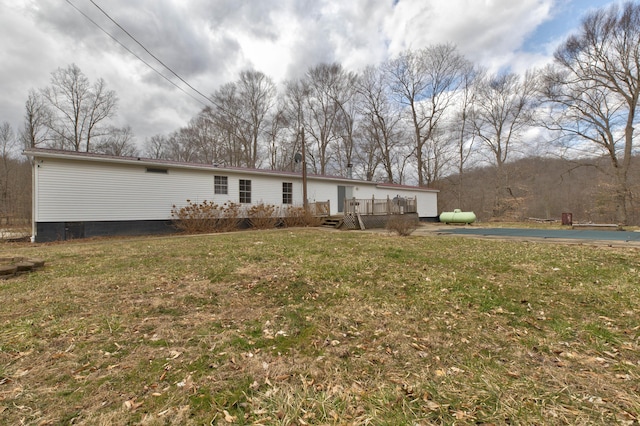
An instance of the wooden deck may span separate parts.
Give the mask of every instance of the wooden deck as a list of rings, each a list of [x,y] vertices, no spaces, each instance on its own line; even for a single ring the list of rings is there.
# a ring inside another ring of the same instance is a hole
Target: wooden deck
[[[372,197],[371,199],[358,199],[354,198],[350,199],[345,199],[345,215],[351,214],[372,215],[381,215],[398,214],[417,213],[417,198],[411,198],[400,197],[392,198],[388,197],[385,199],[376,199]]]

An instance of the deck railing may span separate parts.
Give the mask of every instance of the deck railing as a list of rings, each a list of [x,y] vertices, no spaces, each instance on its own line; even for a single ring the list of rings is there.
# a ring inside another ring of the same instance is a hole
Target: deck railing
[[[345,214],[378,215],[398,214],[417,213],[417,198],[399,197],[380,199],[376,199],[373,197],[370,199],[358,199],[354,198],[350,199],[345,199]]]
[[[330,216],[330,200],[326,201],[319,201],[308,203],[309,210],[313,216],[320,217]]]

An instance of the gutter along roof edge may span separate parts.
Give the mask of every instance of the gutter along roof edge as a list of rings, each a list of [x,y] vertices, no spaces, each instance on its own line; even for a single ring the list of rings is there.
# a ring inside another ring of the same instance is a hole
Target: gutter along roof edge
[[[23,151],[24,155],[36,158],[50,158],[80,161],[80,160],[109,163],[185,169],[215,172],[216,171],[238,174],[250,174],[264,176],[295,178],[301,178],[301,172],[278,171],[265,169],[256,169],[236,167],[219,166],[214,164],[183,162],[170,160],[152,159],[141,157],[126,157],[101,154],[39,148],[28,148]],[[352,185],[374,185],[380,188],[415,190],[426,192],[439,192],[439,190],[421,187],[353,179],[337,176],[315,175],[307,175],[308,179],[340,182]]]

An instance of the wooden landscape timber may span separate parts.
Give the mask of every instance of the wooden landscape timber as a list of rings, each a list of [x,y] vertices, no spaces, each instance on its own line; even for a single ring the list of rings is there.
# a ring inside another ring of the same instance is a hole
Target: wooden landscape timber
[[[31,272],[43,267],[45,263],[44,260],[37,258],[13,257],[0,257],[0,280],[9,279],[21,274]]]

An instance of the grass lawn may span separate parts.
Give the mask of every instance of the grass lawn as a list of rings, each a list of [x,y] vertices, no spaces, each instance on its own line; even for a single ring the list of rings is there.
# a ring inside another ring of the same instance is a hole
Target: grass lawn
[[[0,282],[0,424],[164,425],[253,424],[273,425],[590,424],[638,424],[640,417],[640,251],[630,249],[428,236],[397,237],[393,235],[311,229],[286,229],[205,236],[69,242],[49,245],[1,244],[0,256],[41,257],[48,262],[43,270]]]

